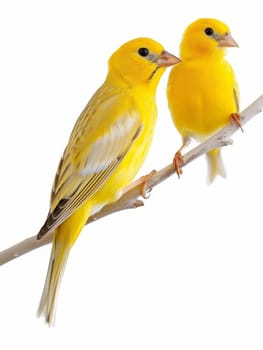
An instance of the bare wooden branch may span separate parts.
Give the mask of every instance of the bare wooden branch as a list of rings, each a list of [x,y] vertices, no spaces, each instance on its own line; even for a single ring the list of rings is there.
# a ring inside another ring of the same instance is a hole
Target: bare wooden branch
[[[104,207],[101,211],[90,217],[87,223],[88,224],[113,213],[123,210],[136,208],[145,204],[140,198],[142,194],[142,184],[144,180],[144,176],[133,183],[125,190],[123,195],[115,202]],[[238,126],[233,123],[230,123],[207,140],[188,152],[183,156],[184,162],[183,167],[210,150],[218,147],[222,147],[230,144],[233,142],[229,138],[238,130],[240,130]],[[26,239],[0,253],[0,266],[20,256],[51,242],[52,240],[52,233],[37,241],[36,235]],[[170,164],[153,174],[147,183],[146,192],[149,191],[175,173],[173,164]],[[245,125],[251,118],[263,111],[263,95],[262,95],[245,109],[241,114],[241,126]]]

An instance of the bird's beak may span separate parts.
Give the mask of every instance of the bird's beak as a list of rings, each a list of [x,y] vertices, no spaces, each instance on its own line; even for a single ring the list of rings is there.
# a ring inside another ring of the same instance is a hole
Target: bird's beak
[[[221,36],[217,38],[218,44],[219,42],[218,47],[239,47],[237,43],[233,38],[230,33],[226,33],[226,34]]]
[[[167,51],[163,51],[160,56],[157,57],[156,62],[159,68],[160,67],[166,67],[174,65],[180,62],[181,62],[181,60],[172,54]]]

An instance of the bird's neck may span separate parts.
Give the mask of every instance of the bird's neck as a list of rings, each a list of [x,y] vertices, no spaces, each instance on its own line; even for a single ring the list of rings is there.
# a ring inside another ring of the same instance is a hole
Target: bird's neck
[[[208,50],[184,50],[182,47],[181,49],[181,58],[184,63],[184,61],[199,60],[208,60],[221,61],[224,59],[225,55],[225,49],[219,48],[214,49],[210,51]]]
[[[110,72],[107,76],[105,83],[114,86],[118,87],[120,89],[132,91],[140,91],[147,95],[148,94],[154,95],[155,96],[157,88],[161,75],[159,72],[156,72],[153,77],[149,77],[145,79],[141,79],[141,76],[137,79],[132,79],[128,76],[118,74],[115,72]]]

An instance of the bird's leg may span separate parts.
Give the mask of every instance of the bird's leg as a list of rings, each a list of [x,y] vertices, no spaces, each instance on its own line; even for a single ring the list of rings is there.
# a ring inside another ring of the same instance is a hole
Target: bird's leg
[[[243,133],[244,131],[241,125],[240,114],[238,113],[232,113],[230,116],[230,120],[240,128]]]
[[[183,173],[182,172],[181,166],[184,165],[184,159],[181,153],[182,150],[188,145],[189,141],[188,139],[185,139],[183,142],[182,146],[179,149],[175,154],[173,160],[173,162],[174,168],[178,176],[179,179],[181,177],[179,176]]]

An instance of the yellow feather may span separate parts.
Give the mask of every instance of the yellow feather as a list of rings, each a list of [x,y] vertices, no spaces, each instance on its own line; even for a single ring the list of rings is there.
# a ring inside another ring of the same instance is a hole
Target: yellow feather
[[[70,250],[77,238],[91,213],[118,198],[123,190],[133,179],[144,161],[152,140],[157,114],[155,99],[157,85],[164,71],[165,67],[180,62],[177,58],[165,51],[161,45],[155,41],[147,38],[138,38],[130,41],[119,48],[109,59],[109,65],[108,74],[105,81],[93,96],[81,114],[74,127],[58,167],[52,190],[49,216],[37,235],[40,240],[45,234],[54,231],[54,238],[47,276],[39,307],[38,314],[43,315],[50,325],[54,320],[55,308],[58,289]]]
[[[199,19],[188,26],[184,33],[181,44],[181,54],[182,62],[173,68],[170,73],[168,81],[167,90],[168,103],[174,123],[177,129],[182,136],[183,142],[187,139],[193,137],[199,141],[204,140],[231,121],[231,113],[238,113],[238,101],[239,97],[237,85],[233,70],[229,63],[225,59],[225,46],[238,46],[230,35],[230,31],[227,25],[215,19]],[[207,157],[209,165],[209,178],[211,182],[218,174],[224,176],[223,165],[219,151],[211,152]]]

